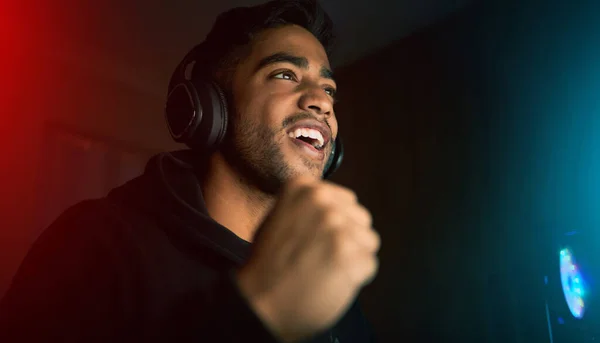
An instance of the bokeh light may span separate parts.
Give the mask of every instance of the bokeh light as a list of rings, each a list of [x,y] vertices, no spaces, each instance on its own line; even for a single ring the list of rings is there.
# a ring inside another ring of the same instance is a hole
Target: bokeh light
[[[586,293],[585,286],[585,281],[577,264],[571,249],[565,248],[560,251],[560,270],[562,287],[566,302],[572,314],[575,318],[582,319],[585,312],[585,297]]]

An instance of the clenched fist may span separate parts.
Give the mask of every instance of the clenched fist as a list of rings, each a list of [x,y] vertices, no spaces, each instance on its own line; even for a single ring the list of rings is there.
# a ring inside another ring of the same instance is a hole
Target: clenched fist
[[[377,253],[380,246],[380,238],[372,228],[372,219],[368,210],[358,203],[355,193],[343,187],[329,182],[301,176],[284,187],[274,207],[259,229],[249,261],[237,274],[239,287],[257,314],[276,336],[286,342],[295,342],[326,329],[335,323],[347,310],[362,287],[373,279],[378,269]]]

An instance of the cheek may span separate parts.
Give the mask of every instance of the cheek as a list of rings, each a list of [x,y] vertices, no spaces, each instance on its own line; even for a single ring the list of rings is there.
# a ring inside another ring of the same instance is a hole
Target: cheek
[[[292,99],[288,95],[287,97],[274,92],[272,93],[268,93],[262,96],[260,102],[261,112],[260,114],[263,120],[268,123],[268,125],[275,129],[282,129],[282,123],[286,117],[296,114]]]
[[[337,119],[335,115],[335,114],[330,118],[328,120],[328,124],[330,125],[332,132],[333,136],[336,137],[339,133],[339,129]]]
[[[239,119],[240,123],[243,123],[245,128],[250,128],[251,132],[247,132],[247,134],[256,134],[260,132],[264,135],[269,131],[269,135],[278,135],[282,130],[282,123],[286,116],[289,116],[292,112],[289,111],[278,97],[267,92],[253,92],[252,94],[248,94],[247,101],[239,101],[236,113]]]

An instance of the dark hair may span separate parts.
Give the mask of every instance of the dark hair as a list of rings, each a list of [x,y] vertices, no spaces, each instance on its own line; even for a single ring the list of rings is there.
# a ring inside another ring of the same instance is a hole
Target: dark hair
[[[274,0],[261,5],[250,7],[240,7],[232,9],[219,15],[213,27],[207,36],[204,42],[195,47],[192,52],[196,60],[191,77],[216,78],[219,74],[218,81],[223,87],[228,88],[233,72],[239,61],[249,54],[253,38],[263,30],[294,24],[304,28],[315,36],[323,46],[328,56],[332,53],[334,37],[332,21],[316,0]]]

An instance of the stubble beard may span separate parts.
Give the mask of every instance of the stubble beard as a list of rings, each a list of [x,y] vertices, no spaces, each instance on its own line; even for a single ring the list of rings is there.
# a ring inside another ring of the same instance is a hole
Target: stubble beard
[[[282,147],[288,136],[282,136],[278,141],[277,136],[278,131],[249,120],[243,120],[237,116],[232,119],[231,125],[222,145],[222,152],[226,160],[236,171],[243,186],[252,189],[258,189],[264,196],[271,197],[279,193],[285,183],[298,173],[286,160]],[[318,170],[320,166],[306,156],[301,159],[305,167],[310,170]],[[296,116],[301,119],[306,116]]]
[[[276,133],[264,126],[245,120],[234,120],[227,134],[223,143],[223,154],[228,163],[235,169],[243,186],[250,189],[257,189],[266,196],[273,196],[278,194],[284,183],[292,177],[293,171],[286,161],[280,143],[276,139]]]

